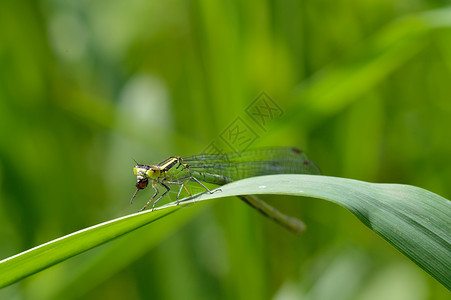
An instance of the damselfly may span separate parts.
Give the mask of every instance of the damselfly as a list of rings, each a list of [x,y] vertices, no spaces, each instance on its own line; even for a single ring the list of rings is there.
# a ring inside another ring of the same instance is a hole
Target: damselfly
[[[139,191],[146,188],[150,181],[155,192],[148,202],[140,211],[144,210],[156,197],[151,210],[153,210],[157,202],[169,192],[171,184],[180,186],[178,191],[176,200],[178,201],[182,189],[185,189],[189,196],[190,194],[185,184],[189,181],[193,181],[197,183],[210,193],[214,193],[201,182],[223,185],[233,181],[256,176],[278,174],[320,174],[319,168],[307,158],[304,152],[295,148],[281,147],[277,148],[269,148],[249,150],[243,152],[224,155],[218,154],[202,154],[183,158],[179,156],[172,156],[160,163],[154,165],[150,164],[139,164],[135,165],[133,170],[137,178],[136,191],[130,201],[131,203]],[[159,186],[166,189],[160,196]],[[242,199],[255,208],[255,204],[250,203],[251,201]],[[268,213],[262,212],[271,217]],[[257,208],[261,211],[263,208]]]

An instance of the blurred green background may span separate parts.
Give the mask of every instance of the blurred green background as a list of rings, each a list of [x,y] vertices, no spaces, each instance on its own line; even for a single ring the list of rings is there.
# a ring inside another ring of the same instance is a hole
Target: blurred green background
[[[86,227],[137,211],[152,193],[142,193],[132,206],[128,203],[134,189],[133,158],[140,162],[158,162],[171,155],[195,155],[213,144],[226,152],[232,149],[221,137],[239,120],[256,136],[249,147],[272,146],[295,146],[304,149],[325,174],[374,182],[404,183],[426,188],[449,199],[451,195],[451,8],[448,1],[343,0],[301,1],[63,1],[47,0],[39,1],[0,1],[0,259]],[[342,208],[322,200],[284,197],[265,197],[272,205],[307,222],[308,232],[296,237],[235,198],[194,205],[115,241],[71,259],[0,291],[1,299],[257,299],[446,299],[450,292]],[[263,91],[280,110],[260,125],[246,113]]]

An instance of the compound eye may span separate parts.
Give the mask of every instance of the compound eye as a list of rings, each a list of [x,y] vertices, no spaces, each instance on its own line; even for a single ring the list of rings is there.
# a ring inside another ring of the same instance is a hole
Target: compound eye
[[[140,179],[142,180],[138,180],[136,184],[136,187],[139,189],[143,189],[147,187],[148,185],[148,179]]]

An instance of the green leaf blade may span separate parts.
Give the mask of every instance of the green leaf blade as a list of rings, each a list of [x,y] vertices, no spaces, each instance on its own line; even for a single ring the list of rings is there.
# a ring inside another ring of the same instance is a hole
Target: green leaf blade
[[[365,225],[377,233],[414,262],[451,290],[451,247],[450,240],[451,224],[449,220],[451,213],[451,201],[429,191],[410,185],[369,183],[350,179],[312,175],[272,175],[250,178],[232,183],[227,186],[233,191],[233,195],[254,194],[281,194],[303,196],[318,198],[336,203],[346,208],[359,218]],[[201,195],[199,199],[216,198],[220,195]],[[228,190],[222,189],[226,196],[232,196]]]
[[[167,209],[153,212],[147,211],[130,215],[90,227],[70,234],[41,245],[0,261],[0,288],[10,285],[24,278],[56,264],[69,258],[101,245],[125,234],[157,220],[169,214],[178,209],[177,207],[171,207]]]
[[[377,184],[342,178],[312,175],[271,175],[245,179],[222,186],[220,190],[212,194],[204,193],[186,199],[180,203],[182,205],[204,200],[234,196],[258,194],[276,194],[304,196],[322,199],[336,203],[348,209],[367,226],[378,234],[449,289],[451,289],[451,250],[450,239],[451,225],[449,219],[451,215],[451,202],[441,196],[417,187],[395,184]],[[98,225],[75,233],[40,246],[0,262],[0,287],[5,286],[77,254],[92,248],[156,220],[179,208],[173,203],[154,211],[135,214]]]

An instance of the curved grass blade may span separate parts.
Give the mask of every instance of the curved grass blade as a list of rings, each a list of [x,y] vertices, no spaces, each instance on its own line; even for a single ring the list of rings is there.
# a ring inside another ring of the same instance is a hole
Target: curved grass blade
[[[451,201],[429,191],[413,186],[394,184],[375,184],[349,179],[312,175],[271,175],[250,178],[234,182],[221,187],[221,191],[210,194],[206,193],[185,199],[181,204],[187,204],[198,201],[231,196],[239,196],[257,194],[281,194],[313,197],[330,201],[345,207],[358,217],[364,224],[377,233],[449,289],[451,288],[451,224],[448,219],[451,214]],[[9,258],[0,262],[0,288],[8,285],[48,267],[154,221],[172,212],[178,208],[175,204],[170,204],[155,212],[148,211],[135,214],[91,227],[42,245]]]
[[[377,233],[419,266],[434,277],[446,287],[451,290],[451,201],[429,191],[413,186],[397,184],[378,184],[342,178],[313,175],[271,175],[250,178],[231,183],[226,186],[221,187],[222,193],[217,193],[210,195],[200,195],[196,201],[227,196],[232,196],[250,194],[278,194],[304,196],[323,199],[336,203],[346,208],[359,218],[366,226]]]
[[[166,209],[152,212],[148,211],[133,214],[89,227],[38,246],[0,261],[0,288],[10,285],[24,278],[56,264],[60,262],[98,246],[155,221],[170,214],[181,207],[172,206]]]

